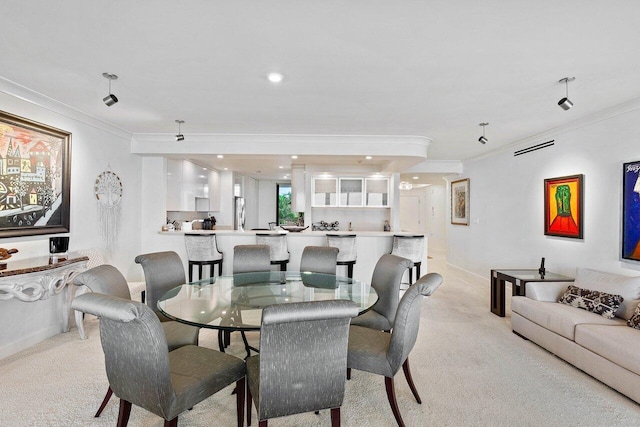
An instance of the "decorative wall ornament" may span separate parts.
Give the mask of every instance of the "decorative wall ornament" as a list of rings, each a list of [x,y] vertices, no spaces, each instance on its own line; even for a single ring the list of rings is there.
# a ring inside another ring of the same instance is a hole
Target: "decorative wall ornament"
[[[583,239],[583,191],[583,175],[576,175],[546,179],[544,181],[544,218],[545,222],[544,227],[544,235]]]
[[[451,183],[451,224],[458,225],[469,225],[470,191],[470,181],[467,177],[467,179],[458,180]]]
[[[640,261],[640,161],[636,161],[623,164],[623,198],[622,221],[622,258],[636,261]]]
[[[106,170],[99,174],[95,182],[95,196],[97,200],[98,214],[99,221],[107,255],[110,256],[115,245],[119,228],[119,224],[123,186],[121,181],[117,174],[111,171],[110,165]]]

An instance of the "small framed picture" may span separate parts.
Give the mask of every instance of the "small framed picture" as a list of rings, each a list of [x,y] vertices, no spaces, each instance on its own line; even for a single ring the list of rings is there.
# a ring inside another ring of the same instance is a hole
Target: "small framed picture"
[[[584,175],[576,175],[546,179],[544,181],[544,235],[583,239],[583,183]]]
[[[460,225],[469,225],[470,189],[470,181],[467,177],[467,179],[458,180],[451,183],[451,224]]]

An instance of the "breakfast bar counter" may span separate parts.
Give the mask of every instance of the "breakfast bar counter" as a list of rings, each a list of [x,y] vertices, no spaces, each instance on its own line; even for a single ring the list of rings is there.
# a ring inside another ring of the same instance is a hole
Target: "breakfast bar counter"
[[[187,258],[184,240],[184,234],[215,234],[219,251],[223,253],[223,274],[227,275],[232,274],[233,258],[233,248],[237,245],[251,245],[256,244],[256,233],[265,233],[286,234],[288,249],[290,253],[290,261],[286,268],[291,271],[298,271],[302,252],[305,246],[327,246],[326,234],[345,234],[356,235],[357,261],[354,267],[354,279],[369,283],[376,263],[382,255],[391,253],[394,235],[413,234],[411,233],[375,231],[312,231],[308,229],[301,232],[289,232],[282,230],[273,231],[263,230],[240,231],[234,230],[195,230],[186,232],[178,231],[159,232],[159,234],[171,240],[171,244],[163,246],[173,248],[182,258],[186,266]],[[338,274],[346,275],[345,267],[338,266]],[[422,271],[427,271],[427,260],[423,259],[422,264]],[[425,235],[425,258],[427,253],[427,239]]]

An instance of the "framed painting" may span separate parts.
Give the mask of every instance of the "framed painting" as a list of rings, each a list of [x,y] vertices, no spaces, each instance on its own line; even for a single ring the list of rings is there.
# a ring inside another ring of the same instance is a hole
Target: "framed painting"
[[[546,179],[544,181],[544,235],[583,239],[583,185],[584,175],[576,175]]]
[[[469,225],[470,190],[470,179],[463,179],[461,180],[453,181],[451,184],[451,224],[462,225]]]
[[[640,261],[640,161],[636,161],[623,164],[623,195],[622,218],[622,258],[636,261]]]
[[[11,237],[69,232],[70,204],[70,175],[71,133],[4,112],[0,110],[0,237]]]

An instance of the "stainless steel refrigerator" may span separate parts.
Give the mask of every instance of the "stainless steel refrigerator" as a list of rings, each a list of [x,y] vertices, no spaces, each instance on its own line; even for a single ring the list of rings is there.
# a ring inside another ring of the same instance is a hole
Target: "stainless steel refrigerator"
[[[234,210],[234,230],[244,231],[245,223],[245,199],[242,197],[235,197]]]

